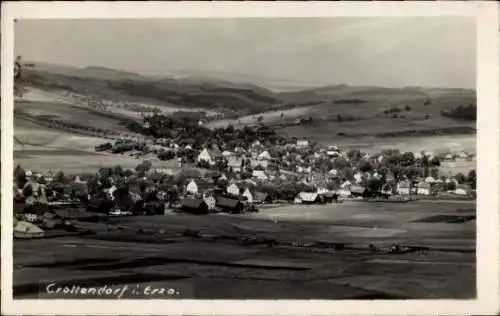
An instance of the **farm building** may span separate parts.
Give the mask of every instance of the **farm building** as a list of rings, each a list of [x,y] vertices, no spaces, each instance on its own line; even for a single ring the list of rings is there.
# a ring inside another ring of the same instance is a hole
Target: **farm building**
[[[371,195],[368,189],[364,187],[360,186],[352,186],[350,190],[352,198],[353,197],[368,197]]]
[[[204,200],[198,199],[186,198],[182,200],[181,205],[180,207],[182,211],[189,213],[196,214],[204,214],[208,213],[208,207]]]
[[[412,186],[410,181],[404,180],[406,181],[402,181],[398,182],[397,187],[397,193],[401,195],[407,195],[411,194],[411,186]]]
[[[198,192],[198,186],[194,180],[191,180],[186,187],[186,192],[193,194],[197,194]]]
[[[300,192],[295,199],[296,203],[309,204],[318,203],[321,201],[320,197],[318,193],[302,192]]]
[[[235,198],[231,198],[223,196],[217,196],[216,199],[216,206],[223,210],[224,212],[233,213],[241,213],[243,210],[243,204],[240,199]]]

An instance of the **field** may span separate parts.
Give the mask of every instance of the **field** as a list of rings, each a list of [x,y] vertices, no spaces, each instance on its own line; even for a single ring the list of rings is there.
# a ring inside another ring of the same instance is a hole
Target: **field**
[[[377,204],[354,202],[324,206],[267,208],[255,215],[219,215],[193,216],[182,214],[161,216],[118,218],[108,225],[100,224],[86,224],[103,228],[99,234],[82,237],[67,237],[33,240],[16,240],[14,244],[14,293],[17,298],[55,298],[45,292],[45,285],[55,281],[58,286],[72,284],[84,286],[123,285],[138,289],[146,286],[176,288],[174,298],[227,299],[282,298],[357,299],[438,298],[475,298],[475,221],[460,223],[446,223],[437,219],[429,223],[418,222],[439,215],[454,216],[475,215],[475,204],[468,202],[418,202],[406,204]],[[368,244],[389,244],[394,243],[426,247],[428,251],[420,253],[393,254],[371,253],[368,249]],[[272,248],[259,244],[242,244],[242,237],[273,239],[278,243]],[[198,237],[182,237],[178,235],[186,229],[199,231]],[[291,247],[289,243],[301,241],[304,247]]]
[[[55,172],[62,170],[67,174],[71,174],[85,172],[94,172],[102,167],[106,167],[120,165],[124,168],[134,168],[142,161],[131,157],[94,152],[94,146],[110,141],[106,139],[76,135],[44,127],[35,123],[21,119],[16,118],[14,124],[14,135],[24,145],[14,142],[14,164],[20,164],[25,168],[42,172]],[[153,167],[158,168],[169,168],[176,167],[175,161],[153,161]]]

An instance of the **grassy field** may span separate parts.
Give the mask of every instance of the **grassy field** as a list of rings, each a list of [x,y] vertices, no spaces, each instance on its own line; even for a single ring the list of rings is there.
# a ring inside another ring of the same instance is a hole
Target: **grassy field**
[[[68,104],[49,102],[24,102],[16,102],[15,108],[36,116],[48,116],[64,121],[77,123],[82,125],[117,131],[128,131],[127,129],[118,118],[108,117],[101,115],[90,110],[82,107],[75,106]],[[15,124],[13,128],[17,128]]]
[[[24,146],[14,141],[14,164],[20,164],[25,168],[42,172],[55,172],[62,170],[68,174],[97,171],[99,168],[120,165],[124,168],[134,168],[142,161],[140,160],[125,156],[100,153],[94,151],[94,146],[110,141],[106,139],[76,135],[51,129],[23,119],[15,119],[14,126],[15,124],[14,136],[25,145]],[[153,167],[158,168],[173,168],[175,172],[177,166],[175,161],[153,161]]]
[[[127,285],[134,288],[148,285],[177,288],[177,298],[224,299],[282,298],[319,299],[475,298],[475,221],[459,224],[434,223],[424,224],[414,221],[439,214],[452,215],[475,214],[475,203],[438,203],[426,202],[381,206],[368,203],[347,202],[339,205],[269,209],[257,214],[245,216],[231,215],[216,215],[198,216],[182,214],[163,216],[122,218],[114,220],[109,231],[86,237],[68,237],[34,240],[16,240],[14,244],[14,292],[17,298],[51,297],[44,292],[44,285],[48,283],[88,285]],[[368,251],[368,243],[390,244],[394,242],[430,247],[429,251],[422,253],[392,254],[375,254]],[[343,250],[330,248],[288,247],[285,243],[295,241],[334,242],[346,245]],[[243,245],[236,240],[243,236],[275,239],[281,243],[271,248],[261,245]],[[187,228],[200,232],[200,238],[178,236]],[[136,233],[140,227],[144,230],[142,234]],[[365,232],[378,230],[378,234]]]

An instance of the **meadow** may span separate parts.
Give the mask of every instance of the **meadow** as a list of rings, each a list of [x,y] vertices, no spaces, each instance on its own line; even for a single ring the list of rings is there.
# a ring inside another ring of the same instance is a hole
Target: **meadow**
[[[14,242],[14,293],[17,298],[35,297],[48,282],[83,285],[124,284],[144,286],[152,282],[156,285],[174,287],[181,291],[177,298],[220,299],[273,299],[362,299],[475,298],[475,221],[454,224],[441,222],[422,224],[420,220],[438,215],[454,216],[463,215],[475,215],[475,203],[419,202],[402,205],[391,205],[351,202],[335,205],[303,207],[284,207],[264,210],[260,213],[246,216],[236,215],[210,215],[200,216],[183,214],[117,218],[102,226],[95,235],[19,241]],[[389,245],[393,243],[426,247],[426,252],[394,254],[369,252],[368,244]],[[242,242],[245,238],[277,241],[274,247]],[[187,230],[199,232],[196,236],[182,234]],[[333,243],[345,248],[324,247]],[[303,246],[291,246],[295,242],[302,242]]]

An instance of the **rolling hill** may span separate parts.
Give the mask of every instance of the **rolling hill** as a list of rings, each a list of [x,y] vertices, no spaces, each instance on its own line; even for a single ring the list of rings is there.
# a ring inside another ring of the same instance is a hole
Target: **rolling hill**
[[[163,77],[159,75],[146,75],[101,67],[78,68],[69,66],[40,63],[34,63],[36,67],[25,70],[27,86],[32,89],[48,92],[67,92],[85,96],[90,96],[123,103],[133,103],[157,107],[167,112],[182,110],[201,111],[221,114],[225,117],[210,122],[208,127],[222,127],[231,124],[238,127],[260,123],[272,125],[280,132],[289,136],[318,138],[374,136],[383,134],[395,136],[418,136],[418,132],[426,135],[441,134],[457,134],[474,132],[475,121],[459,120],[443,117],[441,113],[458,107],[476,103],[475,91],[466,89],[417,87],[395,88],[368,86],[358,86],[336,85],[282,92],[278,92],[259,86],[256,82],[263,82],[263,78],[256,78],[254,82],[245,82],[246,78],[251,81],[252,77],[237,76],[235,81],[227,81],[233,76],[229,74],[211,77],[203,73],[192,72],[193,76],[175,77]],[[133,113],[117,107],[110,110],[118,113],[140,119],[139,112]],[[311,122],[299,122],[308,118]],[[411,131],[417,131],[416,135],[412,135]]]

